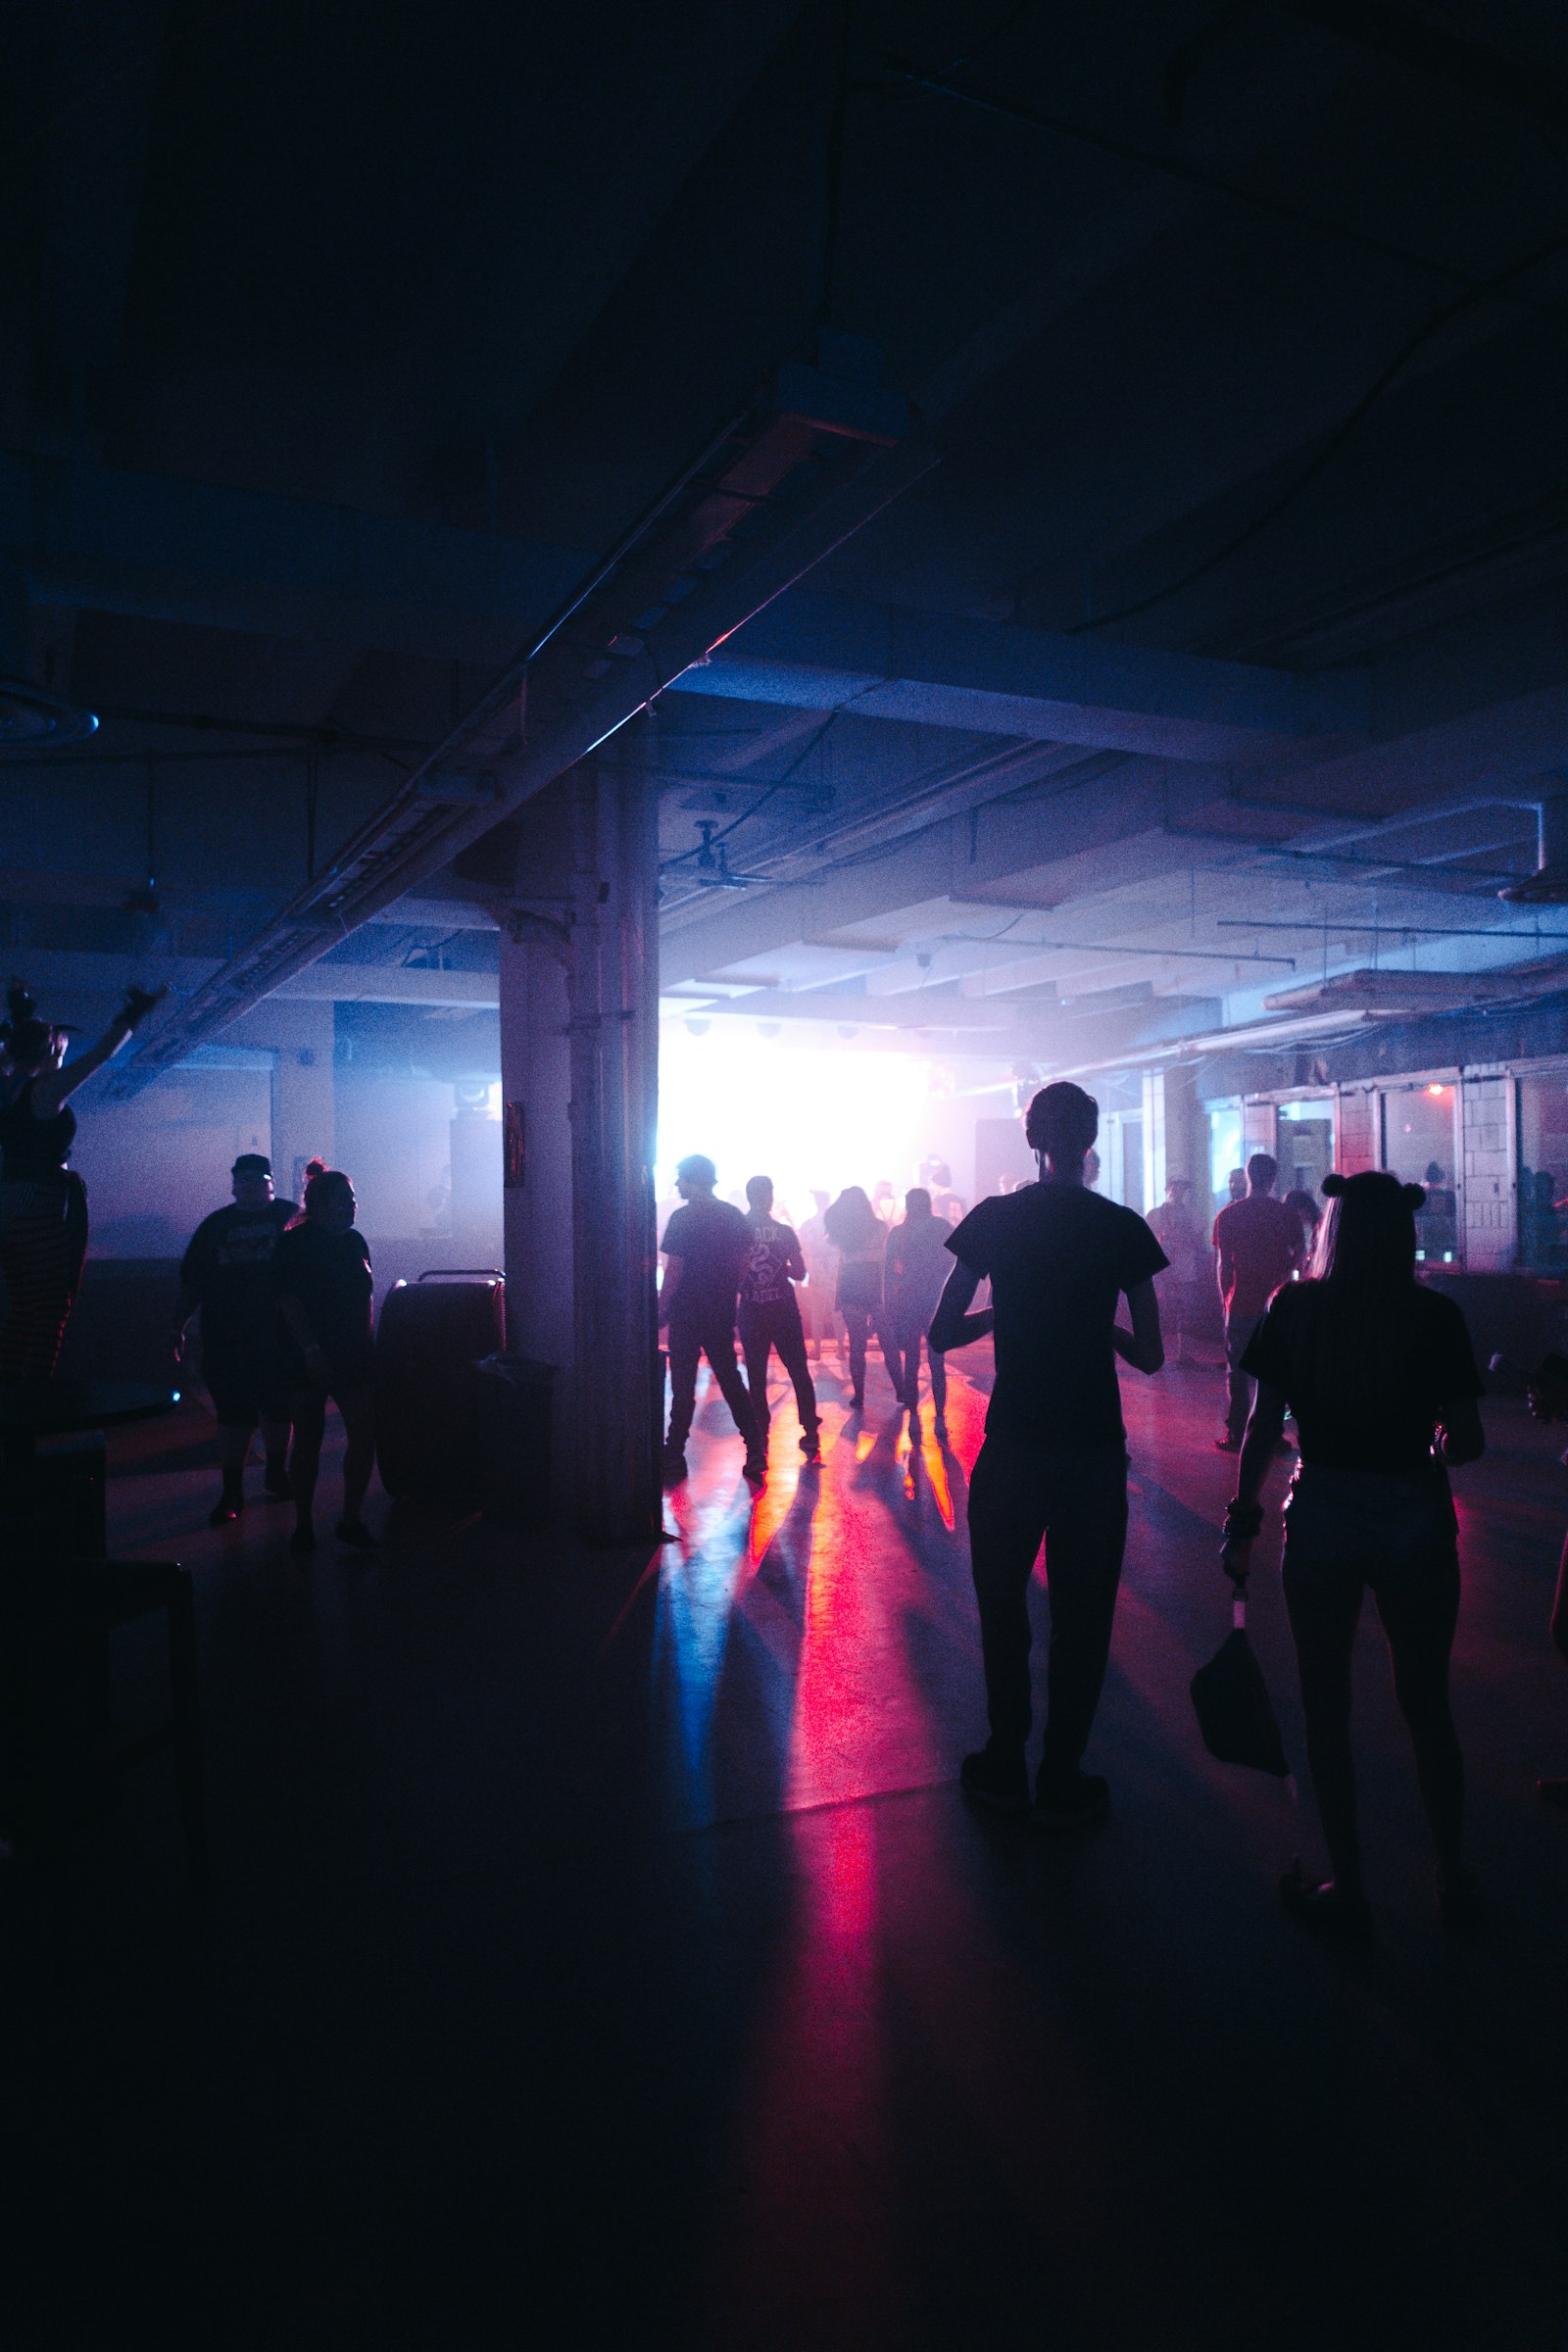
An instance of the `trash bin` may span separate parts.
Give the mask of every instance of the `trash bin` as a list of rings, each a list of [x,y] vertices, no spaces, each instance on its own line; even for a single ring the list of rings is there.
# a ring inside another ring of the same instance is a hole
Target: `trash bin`
[[[473,1366],[479,1358],[505,1349],[504,1277],[494,1269],[427,1272],[415,1284],[397,1283],[383,1301],[375,1340],[376,1449],[382,1485],[393,1497],[439,1501],[471,1501],[481,1492],[484,1459],[474,1418]]]
[[[485,1520],[507,1529],[535,1529],[548,1525],[551,1513],[553,1395],[556,1367],[535,1359],[497,1352],[472,1366],[473,1422],[480,1460],[479,1494]]]

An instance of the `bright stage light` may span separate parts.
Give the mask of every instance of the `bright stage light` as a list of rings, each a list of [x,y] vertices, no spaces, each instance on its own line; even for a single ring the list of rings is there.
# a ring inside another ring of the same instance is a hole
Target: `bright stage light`
[[[719,1195],[740,1194],[749,1175],[761,1172],[772,1176],[779,1201],[799,1220],[812,1213],[810,1194],[890,1179],[899,1193],[915,1182],[918,1159],[940,1143],[933,1133],[933,1111],[944,1091],[939,1065],[912,1054],[764,1043],[748,1023],[714,1022],[709,1035],[694,1039],[687,1023],[665,1022],[662,1032],[657,1183],[661,1199],[672,1187],[674,1163],[688,1152],[706,1152],[717,1164]]]

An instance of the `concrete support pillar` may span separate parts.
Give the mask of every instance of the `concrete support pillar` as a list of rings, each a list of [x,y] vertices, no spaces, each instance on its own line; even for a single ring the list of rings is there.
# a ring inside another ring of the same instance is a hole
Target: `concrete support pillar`
[[[1192,1064],[1174,1064],[1152,1075],[1148,1084],[1152,1102],[1146,1110],[1146,1135],[1158,1135],[1158,1157],[1152,1168],[1156,1184],[1153,1198],[1162,1199],[1166,1185],[1175,1178],[1184,1178],[1192,1187],[1195,1205],[1200,1212],[1208,1198],[1208,1129],[1199,1098],[1197,1070]]]
[[[657,1248],[653,1162],[657,1115],[658,974],[656,805],[645,751],[649,721],[625,727],[577,771],[575,807],[579,897],[567,976],[571,1010],[573,1219],[576,1250],[575,1342],[579,1371],[576,1427],[579,1529],[593,1542],[621,1544],[657,1539],[661,1526],[655,1270]]]
[[[514,1351],[558,1366],[557,1427],[569,1427],[575,1350],[567,957],[574,900],[568,779],[524,809],[514,905],[501,938],[499,1002],[505,1158],[503,1211],[509,1345]],[[557,1446],[557,1486],[564,1498]]]
[[[272,1083],[272,1158],[277,1194],[298,1200],[304,1162],[314,1154],[332,1164],[335,1147],[334,1022],[332,1004],[301,1003],[288,1008],[288,1041],[277,1045]]]
[[[334,1008],[331,1003],[271,998],[255,1007],[224,1032],[225,1042],[270,1051],[273,1055],[270,1153],[277,1197],[298,1199],[304,1162],[313,1155],[333,1162],[335,1148],[335,1053]]]
[[[626,728],[522,811],[514,905],[501,952],[501,1035],[508,1161],[505,1218],[511,1345],[556,1365],[556,1499],[563,1516],[593,1544],[633,1544],[657,1539],[660,1527],[655,1306],[656,1235],[652,1169],[657,1098],[657,813],[643,757],[645,720]]]

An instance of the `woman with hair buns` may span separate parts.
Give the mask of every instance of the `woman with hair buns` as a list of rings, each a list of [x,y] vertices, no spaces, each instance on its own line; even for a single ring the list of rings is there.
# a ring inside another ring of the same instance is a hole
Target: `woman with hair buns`
[[[81,1179],[66,1166],[78,1124],[67,1099],[117,1053],[166,992],[127,988],[122,1006],[94,1045],[66,1066],[67,1029],[43,1021],[27,989],[14,980],[7,991],[8,1017],[0,1026],[0,1384],[52,1377],[78,1284],[87,1243],[86,1194]]]
[[[1396,1695],[1411,1738],[1424,1806],[1437,1854],[1439,1914],[1448,1927],[1470,1926],[1480,1910],[1476,1880],[1461,1858],[1464,1769],[1448,1700],[1448,1671],[1461,1587],[1447,1468],[1478,1459],[1486,1446],[1476,1401],[1482,1390],[1463,1314],[1451,1299],[1416,1282],[1416,1214],[1425,1193],[1386,1172],[1329,1176],[1311,1278],[1278,1289],[1241,1362],[1258,1384],[1241,1452],[1237,1493],[1227,1514],[1223,1566],[1235,1581],[1245,1579],[1262,1517],[1259,1495],[1289,1409],[1296,1418],[1299,1457],[1286,1503],[1283,1585],[1298,1660],[1309,1764],[1333,1876],[1308,1882],[1294,1868],[1279,1888],[1288,1911],[1326,1932],[1363,1939],[1372,1932],[1357,1833],[1356,1784],[1349,1733],[1352,1647],[1365,1591],[1373,1592],[1391,1654]]]
[[[375,1429],[372,1336],[373,1282],[368,1247],[355,1225],[357,1200],[348,1175],[314,1158],[307,1165],[303,1208],[278,1239],[274,1262],[281,1325],[280,1383],[292,1394],[293,1449],[289,1465],[297,1516],[289,1549],[301,1556],[316,1551],[313,1508],[328,1400],[336,1402],[344,1425],[343,1508],[334,1533],[341,1544],[357,1549],[375,1548],[376,1540],[361,1515],[374,1457]]]

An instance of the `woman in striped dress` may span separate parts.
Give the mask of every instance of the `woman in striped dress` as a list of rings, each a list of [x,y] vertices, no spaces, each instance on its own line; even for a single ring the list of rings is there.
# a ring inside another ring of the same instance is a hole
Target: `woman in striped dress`
[[[67,1032],[40,1019],[28,991],[14,982],[8,992],[9,1018],[0,1025],[0,1385],[52,1376],[75,1295],[88,1239],[85,1187],[66,1165],[76,1131],[75,1116],[66,1105],[69,1096],[116,1053],[163,993],[129,989],[123,1006],[94,1046],[64,1067]]]

